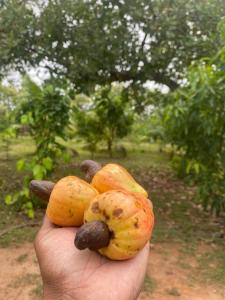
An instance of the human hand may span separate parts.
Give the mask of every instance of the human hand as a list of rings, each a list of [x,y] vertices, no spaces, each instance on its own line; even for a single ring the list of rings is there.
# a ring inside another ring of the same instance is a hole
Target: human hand
[[[77,229],[73,227],[67,227],[61,228],[53,225],[45,215],[43,224],[35,240],[35,249],[38,260],[43,281],[44,296],[43,297],[44,300],[99,300],[132,300],[137,299],[144,279],[148,260],[149,248],[149,243],[132,259],[124,261],[112,261],[94,252],[87,249],[81,251],[75,248],[74,243],[75,233]]]

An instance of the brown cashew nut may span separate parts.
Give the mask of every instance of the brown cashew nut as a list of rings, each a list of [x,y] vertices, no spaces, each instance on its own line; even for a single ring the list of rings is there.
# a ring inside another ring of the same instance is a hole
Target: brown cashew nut
[[[29,187],[30,191],[34,194],[39,198],[47,202],[48,202],[51,193],[55,185],[55,183],[50,181],[40,180],[32,180],[30,183]]]
[[[80,165],[80,169],[84,174],[85,172],[85,178],[88,182],[92,182],[91,181],[94,176],[102,167],[98,162],[91,160],[84,160]]]
[[[100,221],[91,221],[93,222],[86,223],[81,226],[78,230],[75,237],[74,243],[76,247],[80,250],[82,250],[88,248],[91,250],[97,250],[104,247],[108,246],[108,245],[110,241],[110,232],[108,227],[104,222]]]

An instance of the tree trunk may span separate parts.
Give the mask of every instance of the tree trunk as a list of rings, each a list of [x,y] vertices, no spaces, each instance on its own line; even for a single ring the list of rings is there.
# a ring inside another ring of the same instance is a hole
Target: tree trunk
[[[107,143],[107,147],[108,153],[110,158],[112,158],[113,154],[112,156],[112,140],[110,139],[108,139]]]
[[[7,141],[6,153],[7,161],[9,161],[9,142]]]

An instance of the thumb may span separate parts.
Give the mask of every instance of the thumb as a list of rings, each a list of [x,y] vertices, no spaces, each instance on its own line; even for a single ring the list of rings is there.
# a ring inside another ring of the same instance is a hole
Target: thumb
[[[40,230],[43,231],[48,231],[53,229],[56,228],[56,227],[57,226],[52,223],[51,222],[48,218],[46,214],[45,215],[43,219],[43,222]]]
[[[57,228],[54,224],[51,223],[46,214],[43,219],[43,222],[35,238],[34,245],[35,251],[39,247],[40,243],[47,234],[54,229]]]

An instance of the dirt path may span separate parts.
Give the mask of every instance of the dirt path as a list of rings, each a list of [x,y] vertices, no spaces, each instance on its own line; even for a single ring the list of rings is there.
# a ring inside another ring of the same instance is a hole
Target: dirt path
[[[195,276],[197,273],[195,269],[196,267],[196,262],[195,258],[189,257],[185,259],[185,262],[178,262],[179,253],[177,244],[176,246],[164,243],[162,244],[157,244],[152,250],[150,254],[147,275],[151,279],[150,283],[147,282],[144,287],[147,291],[143,291],[138,300],[170,300],[174,299],[187,300],[225,300],[225,287],[222,291],[221,287],[217,287],[204,283],[200,283],[196,280]],[[151,291],[148,293],[148,287]]]
[[[0,282],[0,299],[19,300],[23,300],[38,299],[38,288],[41,284],[39,270],[32,243],[27,243],[23,245],[18,247],[0,248],[0,259],[1,263]]]
[[[174,299],[187,300],[225,300],[225,291],[220,288],[211,286],[205,283],[200,283],[192,278],[193,273],[195,269],[195,258],[189,257],[182,266],[177,259],[179,256],[178,246],[164,243],[155,245],[151,251],[150,256],[146,280],[141,294],[138,300],[170,300]],[[42,289],[38,266],[32,244],[27,243],[18,247],[0,248],[0,259],[1,263],[0,282],[0,299],[19,300],[34,300],[41,299],[41,293]]]

